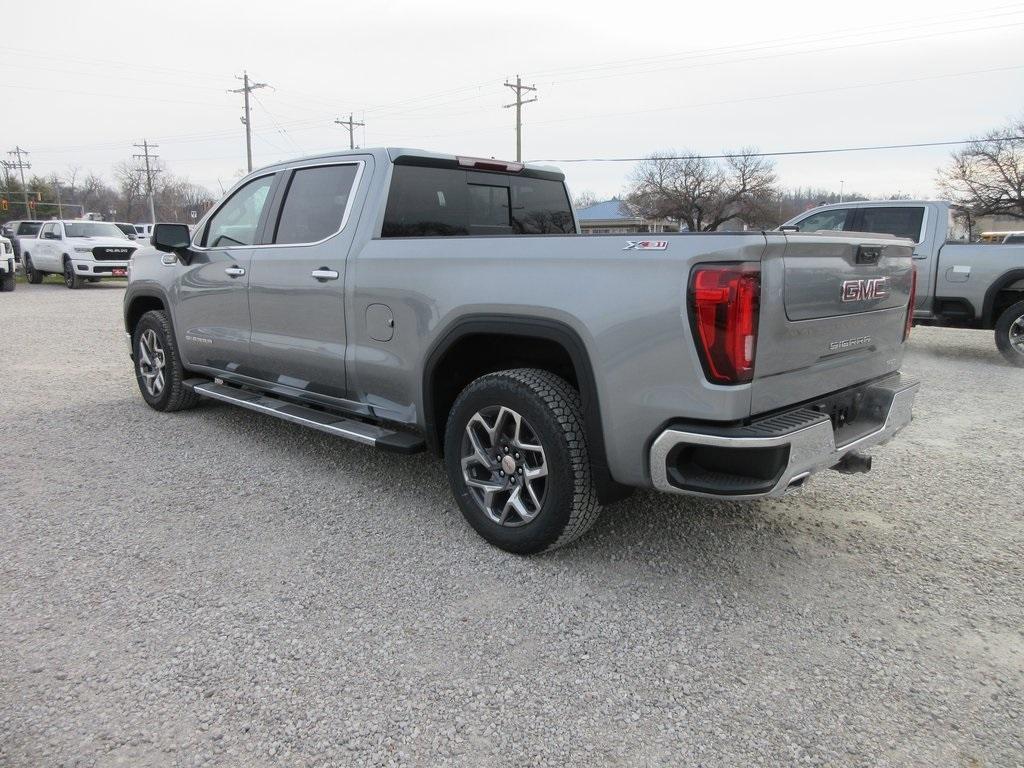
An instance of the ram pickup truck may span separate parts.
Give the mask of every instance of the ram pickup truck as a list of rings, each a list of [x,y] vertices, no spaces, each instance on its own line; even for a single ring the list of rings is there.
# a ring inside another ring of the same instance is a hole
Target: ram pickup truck
[[[821,206],[794,218],[779,228],[784,231],[856,231],[881,233],[908,239],[914,243],[913,255],[918,276],[914,315],[914,322],[994,330],[996,345],[1008,362],[1024,367],[1024,243],[1004,239],[1002,244],[970,243],[968,220],[962,211],[946,201],[859,201],[852,203]]]
[[[67,288],[79,289],[86,280],[93,282],[112,277],[126,277],[130,259],[139,246],[112,223],[83,220],[54,220],[43,223],[35,238],[21,240],[23,263],[29,283],[38,284],[49,274],[62,274]]]
[[[867,448],[889,440],[909,422],[917,384],[900,373],[913,288],[912,245],[901,239],[852,233],[736,233],[580,236],[562,174],[553,168],[392,148],[356,150],[273,165],[248,175],[191,231],[183,224],[157,224],[151,244],[135,254],[124,300],[124,327],[141,397],[158,412],[184,409],[207,397],[392,451],[432,450],[442,457],[454,496],[466,520],[492,545],[527,554],[566,544],[587,530],[602,507],[638,487],[725,499],[752,499],[792,492],[818,470],[867,471]]]

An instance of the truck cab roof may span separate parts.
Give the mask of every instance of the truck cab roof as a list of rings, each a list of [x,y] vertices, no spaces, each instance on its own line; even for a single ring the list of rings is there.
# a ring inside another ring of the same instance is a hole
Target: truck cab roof
[[[524,171],[553,175],[564,181],[564,174],[556,167],[544,164],[519,162],[492,158],[483,158],[435,152],[416,148],[396,147],[376,147],[341,150],[294,158],[263,167],[253,172],[267,171],[291,166],[297,163],[308,163],[323,160],[332,160],[340,157],[372,155],[383,162],[392,163],[426,164],[449,165],[461,165],[469,169],[488,170],[504,172],[517,172]]]

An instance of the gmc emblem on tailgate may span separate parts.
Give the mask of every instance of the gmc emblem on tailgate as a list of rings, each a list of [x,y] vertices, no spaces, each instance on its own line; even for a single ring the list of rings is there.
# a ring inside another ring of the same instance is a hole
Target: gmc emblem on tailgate
[[[843,302],[866,301],[885,298],[889,295],[887,287],[888,277],[873,278],[850,280],[843,281],[841,288],[841,298]]]

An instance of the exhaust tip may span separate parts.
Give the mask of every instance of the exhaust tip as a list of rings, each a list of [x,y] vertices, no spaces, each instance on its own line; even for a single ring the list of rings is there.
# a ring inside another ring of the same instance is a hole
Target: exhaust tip
[[[842,459],[830,469],[846,474],[851,474],[866,473],[870,471],[872,466],[872,456],[854,451],[851,451],[842,457]]]

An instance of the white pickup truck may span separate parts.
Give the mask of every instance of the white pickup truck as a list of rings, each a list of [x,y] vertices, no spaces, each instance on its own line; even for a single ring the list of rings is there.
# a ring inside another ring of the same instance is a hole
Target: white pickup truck
[[[44,223],[35,238],[21,238],[22,261],[30,284],[39,284],[47,274],[62,274],[66,286],[71,289],[79,289],[85,281],[96,282],[104,278],[127,277],[128,264],[138,245],[112,223],[83,220],[55,220]]]
[[[5,237],[0,237],[0,292],[6,292],[15,290],[15,261],[13,247],[10,241]]]
[[[1024,244],[1004,237],[1001,243],[972,242],[963,212],[947,201],[898,201],[861,201],[817,207],[794,218],[779,227],[783,231],[818,232],[827,231],[872,232],[904,238],[914,243],[913,257],[917,276],[913,320],[917,323],[994,330],[996,345],[1007,361],[1018,366],[1024,366]]]

